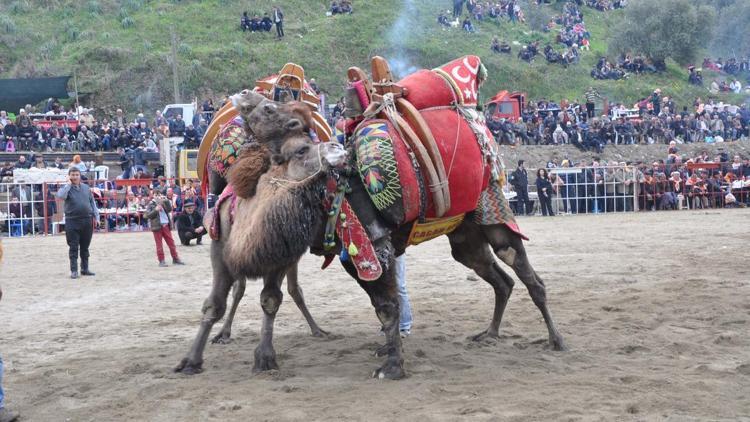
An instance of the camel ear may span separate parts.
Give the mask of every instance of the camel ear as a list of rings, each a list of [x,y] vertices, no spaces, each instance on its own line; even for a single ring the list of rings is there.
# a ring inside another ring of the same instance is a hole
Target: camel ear
[[[280,165],[284,163],[284,156],[280,154],[273,154],[271,158],[273,164],[276,165]]]
[[[288,132],[295,132],[302,131],[304,127],[302,123],[299,119],[293,118],[284,124],[284,129]]]
[[[230,98],[234,107],[244,113],[250,113],[267,98],[258,93],[253,91],[247,90],[243,90],[242,92],[232,95]]]

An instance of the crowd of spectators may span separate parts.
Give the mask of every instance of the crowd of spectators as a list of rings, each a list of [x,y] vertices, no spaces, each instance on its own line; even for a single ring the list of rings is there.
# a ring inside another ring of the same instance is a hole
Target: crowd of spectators
[[[492,21],[499,23],[504,20],[511,22],[525,22],[525,18],[518,0],[483,1],[485,2],[474,0],[452,0],[453,8],[454,9],[440,12],[437,19],[438,24],[446,28],[453,27],[461,27],[464,31],[471,32],[475,32],[475,27],[472,21]],[[466,15],[464,15],[464,7],[466,11]],[[463,20],[460,19],[464,16]]]
[[[172,205],[171,217],[176,218],[182,214],[186,204],[192,204],[195,212],[201,215],[205,212],[206,206],[200,194],[200,182],[192,179],[182,180],[178,186],[173,179],[167,179],[162,176],[154,179],[140,167],[130,178],[121,177],[108,181],[90,179],[85,183],[89,183],[102,219],[100,227],[107,231],[135,231],[148,230],[148,219],[143,217],[147,206],[157,192],[165,195]],[[8,192],[0,192],[9,199],[0,202],[0,232],[9,232],[17,225],[17,234],[53,232],[53,223],[62,220],[62,209],[54,194],[60,185],[54,183],[36,184],[17,184]],[[34,167],[43,168],[52,167],[62,169],[75,166],[87,173],[91,166],[75,159],[66,166],[58,156],[53,163],[45,163],[42,154],[36,154],[32,160],[28,160],[22,155],[16,163],[6,163],[0,167],[0,177],[4,180],[12,177],[13,169]],[[125,179],[133,181],[143,180],[143,183],[127,183]]]
[[[339,14],[353,14],[353,6],[351,0],[335,0],[331,2],[329,10],[327,14],[331,16]]]
[[[158,110],[150,120],[143,113],[139,113],[131,121],[120,108],[113,114],[108,116],[101,113],[96,117],[90,110],[83,108],[77,114],[74,107],[66,111],[63,107],[48,110],[41,113],[34,113],[34,109],[30,104],[20,110],[15,119],[5,111],[0,111],[0,152],[33,151],[41,152],[64,151],[113,151],[119,148],[133,150],[140,148],[150,152],[158,152],[158,142],[165,137],[184,137],[183,147],[196,149],[213,115],[214,109],[212,101],[208,100],[201,106],[201,112],[195,114],[192,122],[185,122],[179,114],[166,118]]]
[[[646,72],[653,73],[666,70],[652,63],[644,57],[640,55],[633,56],[629,54],[623,54],[618,57],[617,62],[613,64],[605,56],[599,59],[590,73],[592,78],[600,80],[614,80],[625,79],[631,74],[640,74]]]
[[[585,103],[563,100],[560,104],[542,99],[536,103],[530,102],[522,112],[520,121],[514,122],[488,115],[487,126],[500,144],[552,145],[565,144],[573,145],[582,150],[601,152],[607,144],[619,144],[688,143],[702,142],[715,143],[735,141],[750,137],[750,111],[745,103],[739,107],[711,101],[704,103],[699,97],[695,101],[691,112],[686,105],[679,111],[674,100],[661,94],[658,88],[628,109],[623,103],[612,104],[607,115],[596,116],[594,112],[594,103],[602,97],[591,87],[585,94]]]
[[[515,193],[511,202],[517,214],[533,214],[534,205],[529,198],[528,190],[536,188],[536,197],[541,215],[617,212],[638,210],[644,211],[746,207],[750,205],[750,159],[736,155],[731,158],[724,152],[712,157],[704,150],[694,157],[680,155],[678,146],[673,144],[668,147],[666,158],[652,162],[632,161],[625,162],[593,160],[574,163],[569,159],[549,161],[544,169],[537,170],[536,181],[526,180],[517,169],[509,173],[509,189]]]
[[[276,26],[276,37],[279,39],[284,36],[283,26],[284,14],[279,6],[273,6],[272,11],[270,12],[264,12],[262,17],[257,13],[252,15],[252,18],[247,11],[243,12],[240,19],[240,29],[244,32],[249,32],[253,33],[260,32],[270,32],[274,25]]]

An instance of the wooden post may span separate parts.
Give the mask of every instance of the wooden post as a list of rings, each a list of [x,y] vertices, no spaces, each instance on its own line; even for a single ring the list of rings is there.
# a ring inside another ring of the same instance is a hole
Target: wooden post
[[[75,69],[74,70],[74,85],[75,95],[76,113],[76,117],[80,116],[79,115],[79,106],[80,108],[79,102],[79,98],[77,80],[77,73]]]
[[[179,81],[178,76],[177,51],[177,39],[174,27],[170,27],[171,37],[172,66],[173,76],[174,101],[175,105],[180,103]]]

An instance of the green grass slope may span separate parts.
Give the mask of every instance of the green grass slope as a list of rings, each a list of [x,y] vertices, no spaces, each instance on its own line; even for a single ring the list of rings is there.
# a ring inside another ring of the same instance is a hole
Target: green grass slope
[[[593,39],[591,52],[585,52],[581,64],[565,69],[557,65],[549,65],[540,57],[530,65],[515,58],[519,45],[513,45],[514,53],[510,56],[490,53],[489,45],[493,35],[519,44],[535,40],[552,41],[553,35],[534,32],[525,24],[481,22],[475,35],[455,29],[444,30],[435,23],[438,12],[451,6],[448,0],[379,0],[375,2],[355,1],[355,15],[326,17],[327,0],[244,1],[228,0],[5,0],[6,7],[0,9],[0,77],[20,77],[77,73],[80,92],[91,93],[87,102],[99,108],[110,109],[119,106],[129,111],[152,110],[172,100],[170,27],[176,32],[178,40],[178,62],[183,100],[208,95],[217,96],[251,86],[254,80],[276,71],[286,62],[295,62],[304,66],[309,77],[315,77],[322,88],[335,96],[342,94],[347,68],[354,65],[369,69],[369,58],[377,53],[391,59],[400,57],[415,67],[433,67],[465,54],[479,54],[483,59],[491,75],[482,92],[486,99],[499,89],[528,91],[531,98],[575,99],[591,84],[614,101],[633,102],[658,87],[667,95],[677,97],[679,104],[689,104],[695,96],[707,96],[707,90],[689,86],[683,69],[671,62],[665,74],[634,76],[624,81],[593,81],[589,73],[598,56],[607,52],[608,30],[622,15],[622,11],[603,13],[584,8],[585,20]],[[238,30],[240,13],[246,10],[251,13],[270,11],[274,4],[282,5],[286,15],[284,40],[275,41],[272,34],[244,33]],[[394,30],[394,24],[403,10],[407,12]]]

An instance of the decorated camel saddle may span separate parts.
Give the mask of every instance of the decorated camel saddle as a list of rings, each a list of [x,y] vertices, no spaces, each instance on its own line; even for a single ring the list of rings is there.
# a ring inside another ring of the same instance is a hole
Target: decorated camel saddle
[[[210,183],[209,173],[213,172],[223,179],[238,156],[242,147],[251,136],[248,123],[242,111],[243,105],[234,100],[221,107],[207,129],[200,146],[198,157],[198,173],[203,182],[204,189],[211,189],[211,193],[219,195],[224,187],[224,183]],[[257,81],[252,93],[260,95],[256,98],[264,98],[271,102],[282,103],[294,102],[305,105],[309,110],[305,122],[318,140],[325,142],[331,138],[332,130],[318,110],[319,98],[305,79],[304,70],[301,66],[288,62],[277,74]],[[249,110],[255,109],[259,105],[256,101]]]
[[[357,115],[350,115],[344,127],[338,129],[346,133],[347,144],[355,153],[357,170],[373,202],[384,218],[396,226],[415,221],[408,243],[416,244],[450,232],[458,226],[469,212],[478,224],[504,224],[522,236],[502,189],[504,175],[496,144],[484,121],[483,115],[476,110],[479,89],[486,76],[486,71],[478,56],[464,56],[432,70],[420,70],[397,82],[393,81],[387,62],[379,56],[372,59],[372,80],[359,68],[350,68],[348,74],[350,85],[346,109],[362,111]]]

